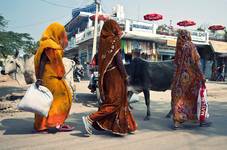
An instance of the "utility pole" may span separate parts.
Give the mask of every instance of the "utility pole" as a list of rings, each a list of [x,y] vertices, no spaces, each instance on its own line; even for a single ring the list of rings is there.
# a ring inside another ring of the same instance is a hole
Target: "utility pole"
[[[96,53],[97,41],[97,31],[98,19],[100,4],[100,0],[95,0],[96,8],[95,20],[94,29],[94,33],[93,44],[92,55],[92,59]]]

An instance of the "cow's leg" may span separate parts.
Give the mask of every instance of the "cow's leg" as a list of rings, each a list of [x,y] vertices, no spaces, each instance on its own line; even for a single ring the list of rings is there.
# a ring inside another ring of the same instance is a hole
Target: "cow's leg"
[[[166,116],[166,118],[171,118],[172,114],[173,116],[172,103],[172,99],[171,101],[171,108],[169,112]]]
[[[147,89],[143,90],[144,95],[145,99],[145,101],[147,108],[147,114],[145,118],[143,119],[146,120],[150,120],[150,95],[149,90],[145,90]]]
[[[169,112],[166,116],[166,118],[171,118],[173,111],[172,113],[172,109],[171,108]]]
[[[128,93],[128,98],[129,108],[132,109],[134,108],[131,106],[130,100],[133,94],[133,92],[132,91],[128,91],[127,95]]]

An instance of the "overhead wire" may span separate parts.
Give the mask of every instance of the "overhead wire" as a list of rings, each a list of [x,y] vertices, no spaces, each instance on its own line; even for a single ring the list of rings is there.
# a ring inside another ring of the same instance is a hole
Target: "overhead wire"
[[[73,7],[72,6],[64,5],[56,3],[50,1],[44,0],[39,0],[41,1],[51,5],[61,7],[68,8],[72,9]]]
[[[63,16],[54,18],[47,20],[34,23],[25,25],[17,26],[9,26],[9,27],[14,29],[17,28],[18,29],[22,28],[31,27],[43,24],[48,23],[52,21],[54,21],[58,19],[66,17],[66,15]]]
[[[47,4],[59,7],[68,8],[72,9],[74,8],[76,8],[68,5],[64,5],[57,3],[46,0],[39,0],[46,3],[47,3]],[[85,0],[81,0],[78,6],[78,8],[82,6],[84,1],[85,1]],[[87,1],[89,0],[86,0]]]
[[[31,27],[35,26],[40,25],[51,22],[52,21],[54,21],[58,19],[62,18],[62,19],[68,16],[69,15],[66,15],[58,17],[43,21],[41,21],[34,23],[25,25],[15,26],[7,26],[13,29],[19,29],[24,28]],[[47,1],[48,0],[39,0],[47,3],[48,3],[48,4],[60,7],[70,8],[68,7],[72,8],[71,9],[76,7],[66,6],[68,5],[63,5]],[[82,6],[82,5],[86,3],[83,2],[87,1],[86,2],[90,0],[81,0],[79,6],[78,4],[78,8]]]

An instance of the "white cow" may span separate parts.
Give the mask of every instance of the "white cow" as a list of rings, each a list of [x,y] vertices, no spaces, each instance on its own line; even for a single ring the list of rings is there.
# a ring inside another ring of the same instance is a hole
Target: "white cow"
[[[65,67],[65,72],[66,72],[64,77],[66,81],[72,90],[73,91],[77,90],[76,89],[74,82],[73,72],[75,68],[75,62],[72,60],[65,57],[63,57],[63,63]]]
[[[11,56],[6,56],[8,57],[4,60],[2,72],[4,72],[4,74],[6,74],[10,75],[13,79],[17,80],[20,85],[22,85],[26,84],[26,82],[24,74],[25,73],[24,64],[23,58],[19,57]]]
[[[4,62],[3,72],[6,74],[8,74],[14,79],[15,79],[22,85],[33,83],[36,81],[34,65],[34,56],[33,54],[30,58],[27,54],[23,58],[19,57],[12,56],[8,56]],[[70,87],[72,91],[73,94],[75,90],[75,87],[73,77],[73,73],[75,66],[75,62],[72,60],[64,57],[63,60],[63,65],[64,63],[66,73],[64,77],[66,81]]]

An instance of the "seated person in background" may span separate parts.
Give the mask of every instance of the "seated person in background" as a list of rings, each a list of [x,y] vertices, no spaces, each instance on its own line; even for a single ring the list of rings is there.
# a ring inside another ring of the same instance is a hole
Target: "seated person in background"
[[[96,87],[95,83],[96,85],[94,78],[95,80],[95,74],[93,73],[98,71],[98,53],[96,53],[93,58],[90,64],[89,65],[91,76],[90,77],[90,81],[88,87],[91,91],[92,93],[95,92],[96,88]]]

